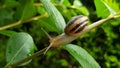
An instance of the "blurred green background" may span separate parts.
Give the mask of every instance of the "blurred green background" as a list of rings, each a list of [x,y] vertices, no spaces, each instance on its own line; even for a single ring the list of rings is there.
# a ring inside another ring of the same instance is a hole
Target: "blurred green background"
[[[115,19],[104,24],[99,27],[94,29],[87,33],[83,35],[79,38],[71,43],[75,44],[79,46],[80,46],[86,50],[94,57],[96,61],[100,64],[101,68],[120,68],[120,24],[119,19]],[[95,5],[94,0],[51,0],[52,4],[53,3],[63,16],[66,22],[68,22],[71,17],[82,14],[88,16],[90,21],[89,24],[90,24],[101,19],[105,17],[105,16],[100,15],[99,15]],[[81,68],[81,66],[79,64],[67,51],[59,49],[55,49],[48,51],[48,53],[46,55],[35,58],[31,63],[23,67],[24,68],[47,68],[45,67],[54,68]],[[36,51],[41,49],[49,45],[48,39],[41,30],[40,27],[44,27],[47,32],[54,37],[55,36],[59,34],[56,29],[52,28],[50,29],[49,27],[52,25],[48,24],[48,27],[49,28],[45,27],[45,25],[47,25],[47,24],[43,24],[46,22],[50,22],[50,18],[45,16],[44,16],[38,20],[25,23],[19,25],[8,29],[16,32],[26,32],[30,34],[33,38],[36,46],[37,47]],[[17,0],[19,1],[13,0],[0,0],[0,27],[13,23],[19,20],[20,16],[20,7],[19,3],[21,3],[25,1],[23,0]],[[0,68],[2,68],[6,63],[5,58],[6,48],[7,42],[9,38],[0,31]],[[29,9],[29,11],[31,11],[33,12],[32,17],[40,15],[44,15],[46,12],[43,7],[39,0],[34,0],[34,10]],[[115,0],[115,3],[114,2],[113,0],[109,0],[111,1],[110,3],[109,1],[106,3],[111,4],[111,2],[118,5],[118,10],[120,6],[120,2],[119,0]],[[102,10],[98,12],[102,12],[105,10]],[[105,14],[106,15],[108,13],[103,13],[103,15]],[[101,6],[100,6],[98,7],[103,7]],[[108,0],[104,0],[106,1]]]

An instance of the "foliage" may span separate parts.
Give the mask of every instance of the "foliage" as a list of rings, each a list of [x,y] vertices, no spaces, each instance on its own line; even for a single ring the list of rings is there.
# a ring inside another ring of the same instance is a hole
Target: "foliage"
[[[48,39],[41,29],[41,27],[45,29],[49,34],[54,36],[62,33],[66,24],[66,22],[70,20],[71,17],[78,15],[84,15],[88,16],[90,20],[90,24],[95,21],[108,17],[110,15],[115,14],[120,12],[120,1],[118,0],[17,0],[1,0],[0,3],[0,55],[0,59],[1,57],[0,64],[0,68],[15,63],[20,60],[26,58],[26,57],[31,55],[49,45],[48,40]],[[67,45],[66,45],[61,48],[53,49],[48,51],[46,55],[43,58],[41,55],[32,60],[32,62],[30,61],[25,64],[26,66],[21,65],[21,67],[25,67],[29,68],[33,67],[37,68],[41,68],[45,67],[54,68],[58,67],[61,68],[65,67],[66,68],[72,68],[76,67],[79,68],[83,67],[86,68],[90,68],[87,66],[91,66],[91,68],[118,68],[120,67],[120,58],[119,60],[120,52],[120,42],[119,44],[120,36],[120,22],[119,24],[120,18],[116,18],[116,19],[109,21],[102,25],[81,36],[81,37]],[[6,55],[5,57],[5,53],[6,51]],[[100,64],[100,67],[99,66],[98,64]],[[7,62],[5,60],[6,58]]]
[[[34,49],[34,44],[33,40],[31,36],[28,35],[30,34],[24,33],[20,32],[22,33],[17,33],[12,36],[11,37],[8,42],[7,48],[6,51],[6,61],[10,64],[12,64],[21,60],[22,59],[27,57],[31,55],[32,53],[33,55]]]

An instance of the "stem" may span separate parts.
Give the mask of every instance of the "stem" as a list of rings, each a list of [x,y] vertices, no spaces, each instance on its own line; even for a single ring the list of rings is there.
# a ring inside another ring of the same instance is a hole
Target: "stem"
[[[13,27],[18,25],[22,23],[23,22],[20,21],[16,22],[12,24],[7,25],[2,27],[0,27],[0,30],[2,30]]]
[[[21,20],[17,22],[7,25],[0,27],[0,30],[4,30],[18,25],[25,23],[27,23],[34,20],[38,20],[39,18],[48,17],[48,14],[44,14],[44,15],[34,17],[25,21],[21,21]]]
[[[104,23],[105,23],[110,20],[114,19],[118,17],[120,17],[120,13],[116,13],[118,14],[111,15],[106,18],[93,23],[93,24],[90,25],[85,28],[80,34],[80,35],[85,33],[93,29],[94,28],[99,26],[103,24]]]
[[[48,17],[48,14],[46,13],[43,15],[37,16],[27,20],[22,23],[25,23],[30,22],[36,20],[37,20],[44,17]]]
[[[20,61],[13,64],[10,66],[14,68],[23,63],[29,61],[29,60],[34,58],[38,56],[43,54],[47,47],[37,52],[30,56],[29,56],[26,58],[22,60],[20,60]],[[7,66],[5,66],[5,68],[9,67]]]

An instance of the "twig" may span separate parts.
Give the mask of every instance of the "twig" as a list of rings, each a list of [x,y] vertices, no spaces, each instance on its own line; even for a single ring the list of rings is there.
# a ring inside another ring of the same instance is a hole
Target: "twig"
[[[21,21],[17,21],[19,22],[16,22],[12,24],[7,25],[2,27],[0,27],[0,30],[2,30],[13,27],[18,25],[21,24]]]
[[[46,12],[44,15],[37,16],[27,20],[22,23],[32,22],[31,21],[37,20],[44,17],[48,17],[49,16]]]
[[[14,27],[21,24],[26,23],[27,23],[34,20],[38,20],[39,18],[48,17],[48,14],[44,14],[44,15],[34,17],[25,21],[21,21],[21,20],[17,22],[7,25],[0,27],[0,30],[3,30]]]
[[[103,24],[104,23],[105,23],[110,20],[120,17],[120,13],[116,13],[118,14],[111,15],[106,18],[93,23],[93,24],[90,25],[85,28],[81,33],[82,34],[83,34],[93,29],[94,28],[99,26]]]
[[[12,64],[11,67],[14,68],[19,65],[32,59],[42,54],[43,54],[47,47],[37,52],[30,56],[29,56],[26,58],[17,62],[17,63]],[[3,68],[8,68],[9,65],[7,65]]]

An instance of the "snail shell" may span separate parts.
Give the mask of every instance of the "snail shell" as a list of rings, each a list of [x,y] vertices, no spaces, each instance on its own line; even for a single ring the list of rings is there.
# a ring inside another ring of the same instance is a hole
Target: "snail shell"
[[[88,22],[88,18],[86,16],[80,15],[79,16],[75,16],[69,21],[64,30],[66,34],[72,36],[76,36],[78,34],[84,29]]]

